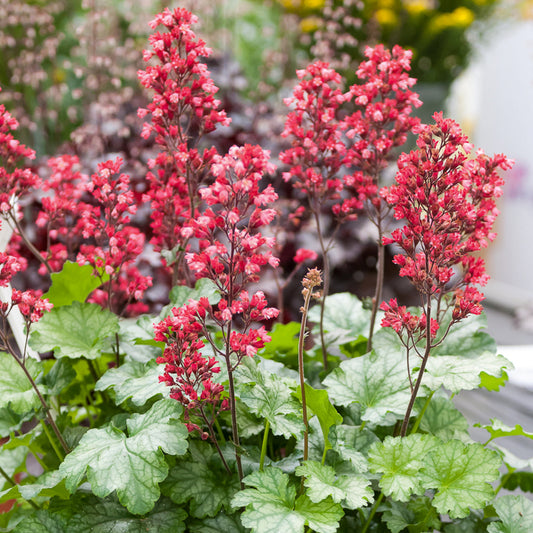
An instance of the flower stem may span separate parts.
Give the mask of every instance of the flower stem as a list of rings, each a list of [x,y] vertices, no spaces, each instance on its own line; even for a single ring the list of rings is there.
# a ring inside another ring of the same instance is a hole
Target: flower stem
[[[435,392],[433,390],[426,400],[425,404],[417,418],[411,430],[411,434],[412,434],[416,433],[423,417],[426,411]]]
[[[244,489],[244,484],[242,483],[243,473],[240,451],[240,442],[237,423],[236,412],[236,403],[233,373],[230,357],[229,344],[227,346],[227,351],[225,355],[226,366],[228,373],[228,389],[232,428],[232,433],[233,443],[235,447],[235,456],[241,489]],[[229,330],[227,338],[229,339]]]
[[[379,219],[378,226],[378,244],[377,273],[375,291],[372,301],[372,308],[369,332],[367,344],[367,352],[372,351],[372,342],[376,318],[379,307],[382,297],[382,293],[384,277],[385,248],[381,241],[382,237],[381,219]]]
[[[323,265],[324,282],[321,302],[319,327],[320,333],[321,347],[323,359],[324,370],[327,370],[328,365],[327,358],[327,352],[324,335],[324,322],[325,304],[329,289],[330,263],[329,265],[328,249],[325,244],[323,238],[320,223],[320,214],[318,208],[313,208],[313,211],[317,228],[317,232],[322,253]]]
[[[268,418],[265,423],[265,426],[263,438],[260,458],[259,471],[263,471],[265,457],[267,448],[270,425]]]
[[[49,431],[44,420],[42,419],[41,418],[40,423],[45,434],[48,440],[54,451],[60,462],[64,461],[64,457],[57,445],[55,441]]]
[[[400,433],[401,438],[402,437],[406,436],[410,417],[420,386],[431,351],[431,295],[427,295],[426,323],[426,346],[425,351],[415,384],[411,393],[411,397],[407,408]]]
[[[371,524],[373,518],[384,496],[383,492],[381,492],[379,496],[373,505],[370,513],[362,529],[361,528],[361,533],[366,533],[366,532]]]
[[[305,426],[304,435],[304,444],[303,459],[305,462],[308,458],[308,437],[309,431],[306,400],[305,389],[304,362],[303,356],[305,335],[306,335],[307,319],[308,312],[314,288],[320,285],[322,281],[320,272],[316,269],[309,270],[302,283],[303,287],[302,293],[304,296],[304,304],[301,310],[302,314],[301,323],[298,346],[298,367],[300,382],[300,386],[302,401],[302,405],[303,421]]]

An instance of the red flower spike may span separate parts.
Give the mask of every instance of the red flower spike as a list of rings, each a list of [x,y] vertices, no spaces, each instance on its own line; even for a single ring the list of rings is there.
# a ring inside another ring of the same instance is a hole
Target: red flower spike
[[[396,244],[404,253],[394,256],[394,262],[400,266],[400,275],[409,278],[419,292],[427,298],[441,299],[446,293],[451,295],[452,322],[457,322],[472,314],[481,314],[483,295],[472,285],[485,285],[488,279],[482,259],[473,255],[495,237],[491,229],[497,215],[496,200],[501,194],[502,179],[497,169],[507,170],[513,163],[502,155],[490,157],[479,151],[474,155],[468,139],[453,120],[443,118],[442,113],[435,113],[435,125],[421,125],[417,128],[419,135],[417,143],[418,150],[400,156],[395,184],[381,191],[381,195],[394,209],[395,218],[406,220],[403,228],[393,231],[390,237],[382,239],[384,244]],[[405,331],[413,335],[414,329],[407,325],[405,310],[392,301],[381,305],[386,314],[381,325],[392,328],[399,333]],[[446,308],[439,305],[440,315],[432,319],[432,336],[436,333]],[[426,328],[426,319],[421,318],[420,328]]]

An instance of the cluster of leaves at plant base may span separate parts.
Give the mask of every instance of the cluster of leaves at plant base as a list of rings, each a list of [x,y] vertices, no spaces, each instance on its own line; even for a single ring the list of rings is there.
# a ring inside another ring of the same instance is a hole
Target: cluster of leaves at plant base
[[[339,293],[328,298],[326,312],[327,343],[333,355],[328,375],[316,372],[317,348],[305,353],[311,380],[305,384],[309,420],[309,457],[303,461],[302,395],[296,370],[297,324],[277,326],[261,356],[246,360],[235,373],[245,486],[241,489],[236,475],[228,476],[213,445],[186,431],[182,408],[157,379],[162,369],[154,362],[162,347],[153,341],[151,324],[159,318],[146,316],[124,321],[85,300],[92,289],[90,269],[69,263],[60,274],[54,274],[49,297],[56,307],[37,324],[29,344],[40,353],[52,351],[55,357],[26,365],[49,404],[71,451],[66,455],[47,438],[40,402],[19,366],[6,354],[0,354],[0,435],[6,441],[0,449],[0,464],[5,481],[1,494],[1,531],[71,533],[120,531],[301,533],[306,529],[322,533],[361,531],[445,531],[528,532],[533,521],[533,503],[523,496],[496,496],[500,487],[533,492],[533,461],[522,461],[492,445],[494,440],[514,435],[532,439],[533,435],[520,426],[510,427],[495,419],[484,427],[490,436],[485,446],[470,440],[467,422],[448,396],[479,387],[495,389],[504,384],[510,363],[496,352],[495,344],[483,330],[486,319],[475,316],[456,327],[430,358],[414,414],[417,422],[406,438],[394,437],[396,424],[404,416],[410,388],[402,346],[395,333],[387,329],[376,332],[371,353],[364,353],[364,333],[368,325],[368,313],[353,295]],[[178,287],[172,291],[172,303],[180,305],[190,297],[206,296],[215,303],[218,295],[210,283],[203,281],[194,289]],[[220,419],[219,436],[228,465],[234,467],[229,414]],[[113,366],[116,334],[119,338],[121,365]],[[409,368],[415,373],[417,362],[413,359]],[[223,372],[217,377],[223,384],[227,378]]]

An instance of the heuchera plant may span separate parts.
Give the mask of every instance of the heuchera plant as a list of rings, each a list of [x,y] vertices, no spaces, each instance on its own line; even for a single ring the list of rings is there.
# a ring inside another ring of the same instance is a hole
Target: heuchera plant
[[[419,102],[409,70],[410,53],[398,47],[369,49],[356,74],[361,82],[342,92],[342,78],[324,62],[300,71],[284,133],[293,144],[281,155],[286,177],[305,195],[296,216],[309,209],[320,242],[324,272],[312,268],[302,280],[302,323],[276,323],[279,310],[269,305],[261,282],[267,269],[279,269],[275,238],[264,230],[276,220],[278,195],[268,180],[276,170],[261,146],[233,146],[223,155],[209,145],[208,134],[229,121],[214,96],[217,90],[203,61],[210,51],[191,29],[197,18],[181,8],[164,11],[154,19],[146,70],[138,72],[141,83],[151,91],[152,102],[138,113],[147,120],[142,135],[154,138],[161,151],[149,164],[146,194],[134,192],[119,159],[101,162],[90,179],[72,155],[49,159],[49,175],[43,181],[23,162],[34,153],[13,138],[16,120],[0,105],[0,203],[4,249],[0,251],[0,345],[0,475],[4,480],[0,497],[0,529],[20,532],[144,531],[161,532],[320,532],[529,531],[533,518],[533,504],[522,495],[499,495],[501,489],[533,490],[533,461],[521,461],[492,441],[508,436],[533,437],[519,425],[510,427],[495,419],[483,427],[490,436],[483,445],[470,439],[467,421],[450,399],[464,390],[503,387],[511,366],[486,333],[479,289],[488,279],[478,251],[490,241],[503,181],[498,172],[513,164],[504,156],[474,152],[457,124],[437,113],[429,126],[410,115]],[[336,228],[321,228],[321,215],[331,208],[339,224],[366,215],[375,225],[380,246],[376,292],[371,310],[350,293],[328,294],[328,258]],[[140,205],[152,211],[151,245],[175,280],[168,301],[158,316],[146,315],[142,296],[153,282],[140,261],[148,239],[131,221]],[[407,309],[396,301],[382,302],[384,246],[395,244],[394,261],[420,294],[422,307]],[[27,264],[21,253],[25,245],[41,264],[40,273],[51,281],[47,294],[10,288]],[[48,235],[43,250],[25,230],[20,207],[31,188],[45,191],[35,225]],[[410,131],[418,136],[416,150],[399,155],[394,183],[385,185],[382,175]],[[318,259],[314,251],[297,250],[295,265]],[[277,271],[278,296],[285,283]]]

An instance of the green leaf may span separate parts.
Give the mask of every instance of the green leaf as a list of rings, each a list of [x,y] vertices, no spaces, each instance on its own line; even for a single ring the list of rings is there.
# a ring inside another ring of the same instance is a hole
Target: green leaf
[[[62,474],[57,470],[45,472],[32,484],[19,485],[19,490],[20,494],[25,500],[29,500],[39,496],[50,498],[57,496],[64,499],[68,499],[70,495],[68,491],[66,490]]]
[[[162,373],[164,366],[157,363],[153,360],[145,364],[131,360],[129,360],[117,368],[113,368],[107,371],[96,384],[95,390],[102,391],[110,388],[114,390],[115,394],[115,403],[119,405],[130,397],[134,405],[141,406],[156,395],[168,396],[169,388],[163,383],[159,382],[159,377]]]
[[[305,519],[305,522],[311,530],[321,533],[337,533],[339,526],[339,522],[345,513],[339,504],[334,502],[329,498],[318,503],[314,503],[304,494],[297,499],[295,509],[296,512]]]
[[[286,324],[276,323],[269,333],[271,339],[260,352],[261,357],[272,359],[282,362],[292,368],[298,368],[298,338],[301,325],[297,322],[290,322]]]
[[[420,494],[424,492],[419,475],[420,471],[424,465],[425,457],[432,449],[439,445],[438,439],[430,435],[414,434],[404,437],[386,437],[383,443],[376,443],[371,447],[368,458],[370,471],[383,474],[379,482],[384,494],[402,502],[407,502],[412,494]]]
[[[428,454],[424,461],[425,465],[420,474],[421,483],[424,488],[438,490],[432,502],[439,513],[448,514],[452,518],[462,518],[468,516],[470,508],[477,509],[483,508],[486,503],[494,494],[494,489],[488,484],[498,478],[498,470],[502,463],[501,459],[496,452],[486,449],[480,444],[474,444],[466,445],[459,441],[453,440],[440,445]]]
[[[296,500],[296,488],[289,484],[289,476],[278,469],[273,467],[267,467],[261,472],[257,471],[244,478],[245,485],[251,487],[238,492],[232,500],[233,508],[246,507],[240,518],[244,526],[251,528],[253,533],[303,533],[306,523],[312,530],[322,533],[333,533],[337,531],[339,519],[344,515],[341,506],[329,498],[318,503],[314,503],[304,495]]]
[[[221,512],[215,517],[211,518],[206,518],[200,521],[190,523],[188,531],[192,533],[246,533],[247,530],[243,527],[238,516],[235,515],[229,516]]]
[[[342,424],[343,419],[331,403],[327,391],[323,389],[315,389],[304,382],[307,409],[310,411],[309,416],[316,415],[319,421],[323,434],[325,445],[325,451],[331,449],[331,445],[328,437],[330,428],[335,425]],[[301,387],[298,387],[296,395],[301,402],[302,400]]]
[[[341,362],[340,367],[329,374],[323,382],[327,389],[334,404],[343,406],[347,406],[354,402],[361,405],[361,419],[377,425],[393,425],[397,419],[403,418],[410,399],[410,391],[405,362],[405,358],[402,353],[396,352],[387,356],[375,353],[370,353],[358,358]]]
[[[451,400],[442,396],[434,396],[431,400],[421,420],[420,426],[420,430],[433,435],[444,441],[450,440],[456,438],[459,440],[463,440],[469,437],[468,430],[469,426],[468,422],[461,412],[456,408]]]
[[[108,338],[118,332],[119,327],[117,316],[96,304],[75,302],[71,305],[54,308],[48,313],[35,325],[31,335],[30,342],[31,347],[42,352],[54,350],[54,354],[58,358],[62,357],[96,359],[109,347]]]
[[[191,299],[198,301],[201,297],[206,297],[211,305],[217,304],[220,300],[220,293],[215,283],[207,278],[202,278],[197,281],[194,289],[181,285],[176,286],[172,288],[169,294],[170,303],[161,310],[160,318],[163,319],[170,315],[173,307],[179,308],[186,304]]]
[[[323,465],[319,462],[315,461],[304,461],[304,463],[296,469],[296,475],[305,477],[304,484],[307,489],[306,493],[313,503],[318,503],[330,497],[335,502],[340,503],[346,508],[351,509],[355,509],[363,507],[373,502],[373,491],[370,486],[370,480],[363,476],[355,474],[346,474],[336,475],[335,470],[331,466]]]
[[[102,284],[109,280],[109,275],[104,273],[101,279],[93,275],[94,268],[89,264],[81,266],[74,262],[67,261],[60,272],[51,274],[51,279],[52,283],[48,292],[42,296],[48,299],[54,306],[54,308],[71,305],[75,301],[80,302],[84,302],[91,293]]]
[[[490,533],[530,533],[533,522],[533,502],[529,500],[522,495],[506,495],[497,499],[494,504],[496,511],[501,522],[490,524],[486,530]]]
[[[0,465],[5,472],[10,476],[12,476],[18,468],[22,465],[25,460],[29,450],[25,447],[19,447],[11,449],[6,448],[2,446],[0,448]],[[0,478],[0,488],[5,481],[4,478]]]
[[[533,493],[533,472],[528,472],[520,471],[518,472],[513,472],[507,475],[504,479],[503,488],[513,491],[520,487],[520,491]]]
[[[71,518],[68,523],[68,533],[75,533],[127,533],[182,533],[186,530],[185,521],[187,513],[167,500],[163,500],[158,502],[152,512],[143,517],[138,517],[129,513],[126,509],[116,502],[98,502],[91,505],[86,505]]]
[[[441,386],[455,393],[463,390],[471,390],[477,388],[481,385],[481,372],[487,375],[492,376],[498,379],[502,378],[505,369],[509,370],[513,368],[512,363],[502,356],[488,351],[475,356],[471,354],[468,357],[464,355],[432,355],[429,357],[423,382],[423,386],[431,390],[438,390]]]
[[[335,355],[342,355],[338,347],[347,343],[351,343],[360,336],[364,336],[368,335],[370,323],[371,311],[364,308],[362,302],[354,295],[350,293],[337,293],[326,297],[323,325],[326,332],[325,341],[329,351]],[[311,308],[309,312],[309,321],[320,324],[320,305],[316,305]]]
[[[230,511],[230,503],[231,499],[240,486],[234,476],[228,476],[226,472],[222,473],[214,464],[213,460],[216,453],[212,448],[205,443],[191,442],[191,458],[179,462],[172,468],[168,477],[162,485],[162,491],[176,503],[183,504],[190,500],[190,512],[193,517],[202,518],[209,516],[216,516],[222,508]]]
[[[16,533],[68,533],[66,518],[56,515],[44,510],[37,510],[18,524],[13,531]]]
[[[490,440],[501,437],[514,436],[520,436],[528,438],[533,440],[533,433],[525,431],[522,426],[518,424],[513,427],[508,426],[498,419],[494,418],[490,420],[491,424],[483,425],[478,423],[474,424],[474,427],[479,427],[484,429],[489,432],[491,436]]]
[[[127,422],[129,436],[111,425],[101,429],[91,429],[83,436],[78,446],[65,459],[59,470],[66,479],[66,485],[69,492],[74,492],[86,474],[94,494],[103,498],[116,489],[120,502],[133,514],[144,514],[151,510],[160,493],[158,484],[167,477],[168,469],[163,452],[174,455],[182,455],[187,449],[187,429],[179,420],[182,414],[182,407],[175,400],[163,399],[154,404],[151,409],[144,414],[134,414]]]
[[[286,438],[293,436],[298,438],[303,434],[304,426],[301,416],[299,403],[292,396],[293,391],[296,386],[296,382],[264,371],[256,362],[250,359],[244,361],[235,373],[236,389],[237,395],[253,414],[268,420],[274,435],[282,435]]]
[[[386,523],[391,533],[399,533],[406,530],[410,533],[425,533],[429,531],[441,531],[441,522],[437,513],[432,506],[429,498],[425,497],[417,497],[416,499],[405,503],[401,503],[393,501],[387,502],[388,509],[383,512],[383,519]]]
[[[349,461],[356,472],[363,473],[368,471],[368,463],[367,456],[370,448],[375,442],[380,442],[377,436],[365,427],[362,431],[360,427],[345,425],[339,425],[333,427],[330,434],[333,450],[335,450],[343,460]]]
[[[31,419],[35,415],[33,411],[26,411],[22,414],[18,414],[13,411],[9,405],[0,408],[0,438],[7,437],[11,433],[15,431],[19,431],[23,423]],[[4,395],[0,391],[0,397]],[[1,369],[0,374],[1,376]],[[1,388],[1,381],[0,386]]]
[[[0,408],[9,407],[15,414],[25,414],[41,406],[39,399],[28,378],[20,366],[15,360],[13,356],[4,352],[0,352]],[[42,364],[34,359],[27,358],[25,364],[27,371],[35,381],[42,370]]]
[[[507,372],[503,371],[499,377],[492,376],[482,371],[480,374],[480,379],[481,379],[479,387],[484,388],[490,391],[497,391],[506,384],[508,380],[508,376]]]
[[[45,375],[44,382],[48,389],[48,394],[52,396],[57,396],[76,379],[76,372],[69,359],[64,358],[54,361],[53,365],[49,372]]]

